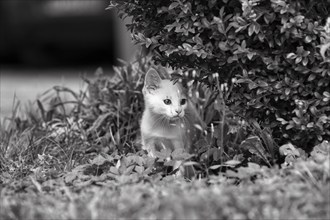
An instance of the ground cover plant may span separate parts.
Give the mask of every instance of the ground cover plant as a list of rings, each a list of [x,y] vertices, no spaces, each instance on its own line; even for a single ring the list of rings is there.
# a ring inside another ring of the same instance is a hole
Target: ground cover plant
[[[273,136],[280,145],[289,141],[308,151],[316,142],[329,139],[329,87],[330,71],[329,62],[325,61],[327,47],[319,50],[321,44],[328,44],[329,34],[324,26],[330,10],[329,2],[325,0],[320,1],[250,0],[198,1],[193,0],[159,1],[113,0],[112,3],[121,17],[129,16],[132,20],[128,27],[136,41],[149,49],[158,63],[185,70],[196,70],[194,78],[216,88],[218,82],[228,84],[229,88],[225,95],[225,103],[232,111],[248,120],[256,120],[264,127],[270,128]]]
[[[128,26],[137,41],[149,49],[149,54],[140,55],[132,62],[115,67],[113,76],[105,75],[100,67],[95,73],[95,78],[83,78],[88,88],[78,92],[65,87],[55,86],[29,106],[23,109],[19,102],[14,102],[12,117],[1,123],[0,138],[0,219],[116,219],[121,218],[150,219],[330,219],[330,182],[329,103],[329,54],[330,28],[325,25],[325,16],[329,11],[329,3],[324,1],[225,1],[111,1],[122,16],[132,16],[132,23]],[[195,142],[193,152],[175,151],[163,151],[154,158],[150,158],[140,145],[139,122],[143,109],[142,89],[144,76],[150,66],[165,74],[172,73],[173,80],[179,80],[188,87],[190,96],[207,126],[201,138]],[[177,161],[181,161],[183,167],[193,167],[193,174],[180,176],[180,170],[173,170],[172,166]],[[171,65],[171,69],[158,64]]]

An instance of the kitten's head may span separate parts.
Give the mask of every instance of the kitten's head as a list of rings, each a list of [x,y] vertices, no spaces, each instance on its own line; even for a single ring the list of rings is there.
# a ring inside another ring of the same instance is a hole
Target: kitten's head
[[[188,102],[186,93],[180,82],[173,83],[173,81],[166,79],[161,79],[157,71],[151,68],[147,73],[145,77],[143,92],[145,100],[145,106],[151,111],[156,114],[164,116],[170,120],[176,120],[184,117]]]

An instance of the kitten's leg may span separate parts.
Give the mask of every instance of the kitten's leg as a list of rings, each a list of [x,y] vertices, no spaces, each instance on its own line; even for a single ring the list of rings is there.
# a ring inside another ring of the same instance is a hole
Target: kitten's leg
[[[142,140],[142,149],[146,150],[147,151],[149,156],[151,157],[155,157],[154,152],[153,154],[154,144],[155,144],[152,138],[146,138],[145,135],[141,134]]]
[[[176,139],[174,140],[172,140],[172,142],[174,149],[172,150],[180,149],[184,149],[184,142],[182,140]]]
[[[180,149],[184,149],[184,143],[183,141],[179,139],[174,139],[176,140],[172,140],[172,144],[174,149],[172,150]],[[183,161],[179,160],[175,162],[173,166],[173,170],[179,169],[178,170],[178,172],[176,174],[177,177],[182,176],[182,165],[181,167],[182,162]]]
[[[153,141],[149,141],[147,145],[147,149],[146,149],[148,153],[149,156],[154,158],[156,157],[154,151],[155,153],[155,142]]]
[[[152,157],[156,157],[156,151],[159,152],[160,152],[164,149],[166,149],[166,141],[161,139],[152,137],[148,137],[143,139],[143,147],[141,147],[145,150],[147,150],[149,156]]]
[[[175,169],[179,169],[178,170],[176,174],[177,177],[182,177],[190,179],[194,177],[195,175],[195,170],[193,166],[192,165],[186,166],[183,165],[183,161],[179,160],[180,161],[176,161],[173,167],[174,171]],[[190,152],[189,151],[191,147],[191,141],[189,136],[188,135],[183,138],[185,140],[172,140],[173,146],[174,144],[174,149],[183,149],[188,152]]]

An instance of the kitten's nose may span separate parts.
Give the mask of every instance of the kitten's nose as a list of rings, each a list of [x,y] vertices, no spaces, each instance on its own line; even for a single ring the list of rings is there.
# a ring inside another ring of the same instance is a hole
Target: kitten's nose
[[[175,110],[175,112],[179,115],[182,111],[182,109],[179,109]]]

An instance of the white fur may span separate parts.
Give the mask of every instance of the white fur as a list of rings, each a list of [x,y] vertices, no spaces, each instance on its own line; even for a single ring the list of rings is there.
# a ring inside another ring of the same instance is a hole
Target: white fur
[[[201,121],[193,105],[189,100],[184,89],[180,83],[175,83],[169,80],[160,78],[158,73],[154,69],[150,69],[146,75],[144,89],[143,87],[143,92],[145,103],[145,107],[142,118],[141,125],[141,135],[143,148],[149,152],[149,155],[154,156],[154,151],[159,151],[164,148],[169,148],[172,150],[179,148],[190,149],[191,141],[195,133],[195,124],[201,125]],[[164,103],[165,98],[171,100],[171,104]],[[185,103],[183,103],[182,99],[186,99]]]

